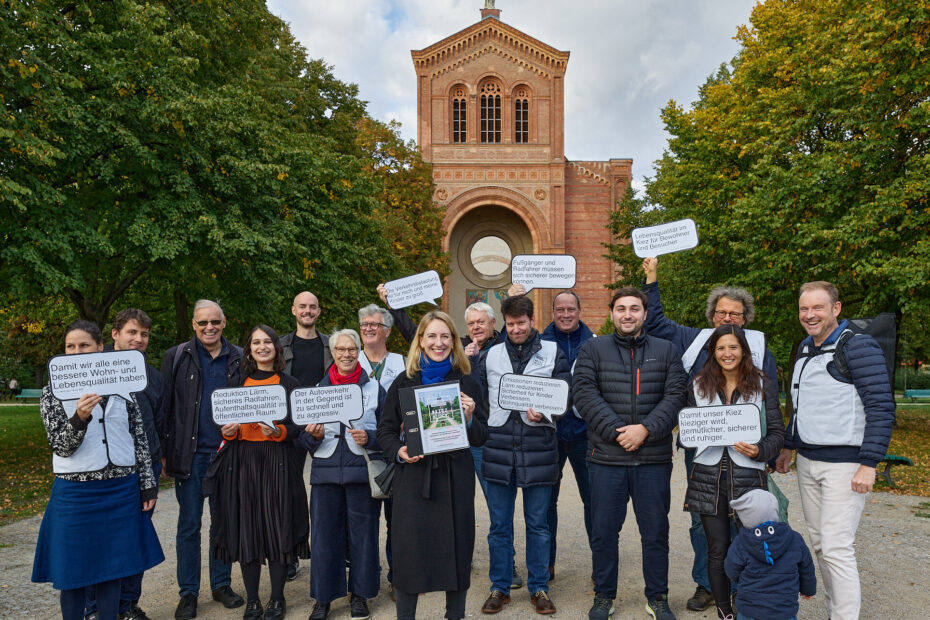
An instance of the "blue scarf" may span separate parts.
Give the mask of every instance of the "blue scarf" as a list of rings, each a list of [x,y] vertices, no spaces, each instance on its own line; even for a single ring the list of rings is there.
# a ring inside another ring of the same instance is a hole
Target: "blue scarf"
[[[423,384],[430,384],[442,382],[452,369],[452,355],[449,356],[441,362],[437,362],[432,360],[421,352],[420,359],[421,380]]]

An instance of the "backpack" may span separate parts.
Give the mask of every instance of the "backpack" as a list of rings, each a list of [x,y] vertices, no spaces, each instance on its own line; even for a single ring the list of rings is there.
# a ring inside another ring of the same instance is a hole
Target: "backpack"
[[[849,319],[847,328],[838,338],[833,360],[835,368],[847,379],[851,381],[851,376],[845,356],[844,345],[850,338],[857,334],[866,334],[871,336],[876,340],[884,355],[887,372],[892,392],[894,388],[894,379],[897,335],[896,316],[892,313],[882,313],[874,317],[868,318]]]

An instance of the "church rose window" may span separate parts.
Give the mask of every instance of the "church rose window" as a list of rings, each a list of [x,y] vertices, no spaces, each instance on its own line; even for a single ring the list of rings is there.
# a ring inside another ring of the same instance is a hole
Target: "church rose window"
[[[501,275],[509,269],[512,257],[512,253],[509,244],[499,237],[491,235],[480,238],[472,247],[470,254],[472,265],[477,272],[487,278],[494,278]]]
[[[457,86],[453,89],[452,96],[452,138],[454,143],[462,143],[466,142],[466,91],[463,86]]]
[[[480,142],[485,143],[501,143],[501,94],[502,90],[500,84],[496,82],[487,82],[481,87],[480,108]]]
[[[518,87],[514,92],[514,143],[528,143],[529,139],[529,90],[525,87]]]

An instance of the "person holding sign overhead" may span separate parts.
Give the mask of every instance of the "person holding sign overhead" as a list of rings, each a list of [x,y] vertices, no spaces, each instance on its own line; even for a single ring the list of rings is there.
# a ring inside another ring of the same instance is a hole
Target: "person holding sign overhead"
[[[99,620],[115,620],[118,614],[122,578],[141,573],[165,560],[150,519],[143,519],[143,511],[151,511],[156,503],[157,481],[152,472],[149,450],[141,414],[135,400],[116,395],[100,396],[91,390],[75,400],[60,400],[54,396],[51,377],[41,396],[40,411],[53,455],[54,484],[38,535],[32,578],[33,582],[50,582],[59,590],[62,616],[65,620],[84,619],[85,588],[95,590]],[[77,320],[65,330],[65,355],[100,352],[104,349],[98,325],[85,320]]]
[[[425,314],[419,324],[408,353],[405,374],[395,380],[389,390],[377,436],[388,459],[397,464],[393,485],[393,544],[396,611],[398,620],[414,620],[419,592],[446,591],[446,619],[460,619],[465,617],[466,594],[469,587],[475,535],[475,472],[470,452],[465,448],[426,456],[410,456],[402,434],[403,409],[400,404],[399,389],[457,380],[460,385],[460,401],[470,445],[481,446],[487,439],[487,410],[482,401],[480,385],[470,375],[471,365],[464,351],[451,318],[444,312],[434,310]]]
[[[706,317],[712,327],[704,329],[679,325],[665,315],[662,307],[658,282],[658,260],[652,257],[644,259],[642,264],[645,275],[643,290],[647,297],[650,309],[645,322],[645,330],[652,336],[671,341],[683,352],[682,362],[689,379],[693,379],[709,357],[707,343],[714,328],[728,323],[742,327],[753,352],[752,362],[776,385],[778,381],[776,363],[773,355],[766,346],[765,334],[759,331],[745,329],[755,318],[754,298],[746,289],[735,287],[715,287],[708,295],[706,307]],[[692,513],[692,523],[689,531],[694,557],[692,568],[692,578],[696,584],[696,590],[687,603],[687,608],[693,611],[702,611],[714,603],[707,571],[707,543],[702,525],[696,513]],[[690,472],[694,456],[694,449],[685,449],[685,467]]]
[[[733,445],[708,447],[698,452],[688,473],[688,485],[684,505],[685,510],[700,515],[708,546],[708,575],[716,604],[718,617],[732,619],[734,614],[730,599],[730,585],[724,565],[730,543],[730,501],[738,499],[751,489],[766,489],[766,462],[776,457],[784,444],[785,434],[780,408],[777,385],[753,364],[749,345],[743,329],[736,325],[729,324],[716,327],[707,344],[711,355],[691,382],[688,394],[688,407],[704,407],[748,403],[756,405],[765,417],[765,432],[757,443],[737,442]],[[741,524],[750,527],[757,524]]]
[[[348,590],[351,594],[350,609],[352,619],[369,618],[368,599],[376,597],[379,590],[378,532],[381,503],[371,496],[367,465],[362,451],[367,451],[369,458],[376,458],[381,449],[374,433],[381,415],[385,392],[362,368],[359,362],[361,339],[355,330],[345,329],[330,334],[330,348],[335,359],[319,386],[358,384],[362,391],[363,415],[348,428],[341,423],[309,424],[302,430],[298,442],[313,458],[310,477],[311,563],[310,594],[316,601],[310,616],[311,620],[326,620],[332,601],[345,597],[347,593],[345,564],[347,548],[350,565],[348,576]]]
[[[211,464],[204,485],[215,497],[216,522],[211,547],[216,557],[225,563],[239,562],[247,595],[244,620],[280,620],[285,614],[284,587],[288,564],[296,557],[309,557],[309,528],[306,493],[294,443],[301,430],[288,417],[271,427],[263,423],[226,423],[221,428],[224,444]],[[244,387],[282,385],[287,393],[297,387],[297,380],[283,372],[285,365],[282,346],[276,332],[268,326],[260,325],[253,328],[248,336],[242,368]],[[262,566],[267,560],[272,594],[266,608],[262,608],[258,591]]]

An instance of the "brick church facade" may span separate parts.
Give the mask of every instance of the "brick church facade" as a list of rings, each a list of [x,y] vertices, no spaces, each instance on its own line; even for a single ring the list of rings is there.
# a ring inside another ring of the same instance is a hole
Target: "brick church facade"
[[[606,258],[603,244],[612,240],[607,226],[609,217],[631,180],[632,160],[568,161],[564,152],[564,88],[569,52],[558,50],[500,21],[500,9],[484,8],[480,21],[422,50],[411,52],[417,76],[418,140],[424,159],[432,164],[436,188],[434,199],[445,208],[443,248],[450,253],[452,272],[447,283],[445,305],[461,328],[464,308],[474,300],[488,301],[496,310],[510,283],[509,260],[517,254],[572,254],[577,260],[576,292],[582,300],[582,318],[594,330],[605,321],[608,292],[604,286],[615,279],[614,265]],[[537,326],[541,329],[549,322],[552,297],[558,291],[538,290],[533,293],[538,309]]]

